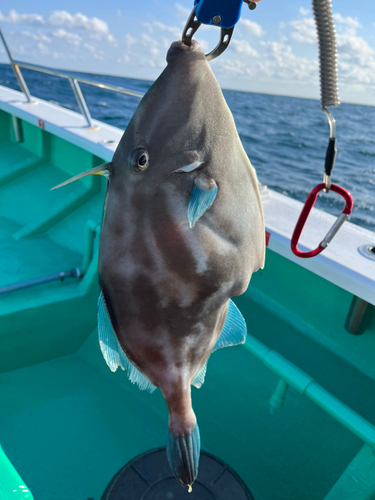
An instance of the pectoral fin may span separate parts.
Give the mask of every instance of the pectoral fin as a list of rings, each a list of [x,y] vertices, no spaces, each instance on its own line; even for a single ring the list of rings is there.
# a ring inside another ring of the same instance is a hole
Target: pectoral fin
[[[218,189],[216,183],[212,178],[203,175],[196,177],[193,188],[188,207],[188,219],[190,228],[194,227],[196,223],[212,205],[216,197]]]
[[[120,345],[113,329],[103,294],[100,292],[98,303],[98,313],[97,317],[98,321],[98,331],[100,347],[104,358],[111,371],[115,372],[119,366],[124,370],[126,370],[130,381],[137,384],[141,390],[145,390],[151,393],[157,388],[132,364],[132,363],[125,354]]]
[[[49,190],[54,190],[64,186],[75,181],[87,176],[92,175],[102,175],[108,178],[109,174],[109,170],[111,163],[107,163],[93,168],[87,171],[81,173],[52,188]]]
[[[228,310],[225,322],[221,333],[212,351],[213,352],[218,349],[221,348],[245,343],[247,332],[247,328],[246,323],[241,313],[232,300],[229,300]]]

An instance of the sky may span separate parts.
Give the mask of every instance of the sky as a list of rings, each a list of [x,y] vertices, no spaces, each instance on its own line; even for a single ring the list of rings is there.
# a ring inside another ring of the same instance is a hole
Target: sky
[[[62,69],[154,80],[166,65],[165,56],[171,42],[181,38],[182,29],[193,6],[193,0],[101,0],[2,0],[0,4],[0,25],[15,59]],[[229,48],[221,56],[210,63],[219,82],[223,88],[273,94],[320,99],[317,37],[309,0],[262,0],[252,12],[244,5]],[[338,50],[339,91],[341,101],[375,106],[375,3],[371,0],[333,0],[332,4],[336,26]],[[207,52],[217,45],[219,35],[217,27],[201,26],[195,37]],[[0,42],[0,62],[7,62],[7,56]]]

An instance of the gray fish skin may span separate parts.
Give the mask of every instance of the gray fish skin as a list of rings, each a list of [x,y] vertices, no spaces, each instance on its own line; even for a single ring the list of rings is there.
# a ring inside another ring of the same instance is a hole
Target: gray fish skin
[[[142,99],[119,144],[109,168],[110,177],[100,239],[99,262],[99,280],[117,338],[126,355],[151,382],[161,390],[169,409],[169,430],[175,436],[185,436],[193,431],[196,421],[191,402],[191,384],[206,361],[220,334],[226,317],[229,298],[244,293],[248,286],[252,273],[264,265],[264,223],[256,176],[238,137],[233,118],[215,78],[199,45],[195,41],[190,48],[179,42],[173,42],[167,54],[167,67]],[[216,181],[218,189],[215,201],[193,227],[189,226],[187,211],[194,182],[199,178],[202,183]],[[144,148],[149,153],[149,167],[141,174],[129,169],[128,156],[137,148]],[[196,161],[205,162],[190,172],[173,172]]]

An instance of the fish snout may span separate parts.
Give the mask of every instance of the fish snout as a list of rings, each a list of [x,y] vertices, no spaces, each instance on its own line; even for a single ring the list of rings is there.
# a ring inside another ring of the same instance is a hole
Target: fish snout
[[[192,40],[191,46],[186,45],[181,41],[177,41],[172,43],[168,51],[166,59],[168,64],[172,63],[177,60],[183,59],[184,61],[200,59],[205,60],[205,55],[200,45],[196,40]]]

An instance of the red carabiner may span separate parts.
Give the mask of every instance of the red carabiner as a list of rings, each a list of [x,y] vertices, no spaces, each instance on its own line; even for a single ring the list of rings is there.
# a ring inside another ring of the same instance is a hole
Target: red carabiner
[[[308,258],[313,257],[321,253],[328,245],[352,211],[353,205],[353,199],[350,192],[339,186],[331,183],[330,191],[331,190],[339,194],[345,199],[346,203],[344,210],[335,222],[325,237],[316,249],[308,252],[301,252],[297,247],[300,237],[309,215],[315,203],[319,192],[325,188],[325,184],[321,183],[313,189],[307,198],[298,220],[291,239],[291,251],[297,256],[301,258]]]

